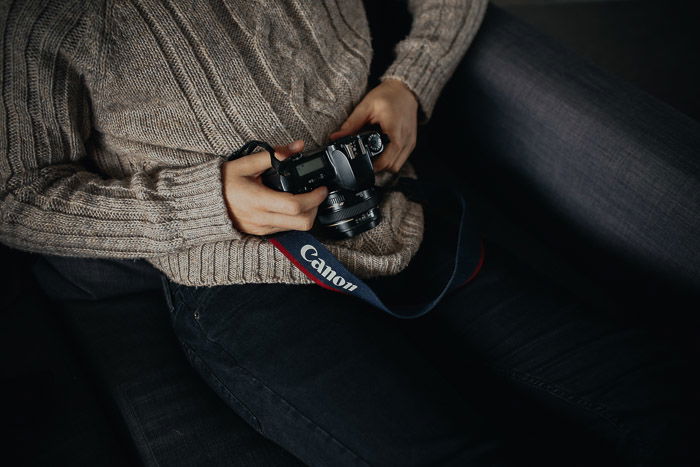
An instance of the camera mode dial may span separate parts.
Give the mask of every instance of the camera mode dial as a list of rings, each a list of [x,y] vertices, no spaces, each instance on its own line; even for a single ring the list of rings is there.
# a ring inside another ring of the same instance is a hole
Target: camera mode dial
[[[368,145],[370,149],[373,153],[376,153],[382,150],[382,141],[380,135],[376,133],[372,133],[368,138]]]

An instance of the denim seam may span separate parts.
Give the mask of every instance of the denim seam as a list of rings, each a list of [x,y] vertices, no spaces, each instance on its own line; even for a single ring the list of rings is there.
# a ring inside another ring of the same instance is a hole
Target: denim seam
[[[216,380],[220,387],[224,389],[226,393],[230,396],[231,400],[238,404],[241,408],[247,412],[255,423],[259,433],[264,434],[264,431],[261,423],[258,418],[246,404],[233,393],[211,368],[204,359],[197,355],[196,351],[187,344],[183,343],[186,352],[191,354],[195,358],[199,360],[209,376]]]
[[[492,368],[497,372],[501,374],[530,386],[546,392],[568,403],[582,408],[588,412],[596,415],[611,424],[622,436],[620,441],[626,441],[631,431],[628,427],[623,424],[620,419],[610,413],[610,408],[599,403],[595,403],[574,395],[560,387],[529,374],[510,369],[493,366]]]
[[[192,300],[192,302],[196,302],[196,305],[190,304],[188,307],[192,313],[205,309],[214,297],[220,288],[219,286],[213,286],[205,288],[207,289],[199,295],[196,300]],[[179,286],[176,290],[179,295],[181,301],[183,301],[186,305],[188,301],[184,298],[184,294]],[[194,292],[197,293],[196,289]]]
[[[152,449],[151,444],[146,436],[140,419],[137,415],[130,398],[128,396],[129,392],[121,387],[117,390],[121,393],[121,397],[118,398],[118,404],[121,408],[129,412],[131,419],[135,421],[136,425],[134,428],[127,421],[127,427],[132,436],[136,436],[142,440],[141,444],[146,446],[146,450],[155,466],[159,466],[160,464]],[[119,405],[119,401],[123,402]],[[150,465],[147,462],[146,465]]]
[[[175,287],[173,288],[174,292],[173,294],[180,302],[184,302],[184,298],[182,293],[181,288],[178,284],[175,284]]]
[[[165,296],[166,303],[170,312],[174,315],[175,309],[172,295],[172,289],[168,283],[167,277],[163,274],[161,274],[161,278],[162,290]]]
[[[220,352],[225,355],[234,362],[234,365],[247,373],[250,380],[251,380],[287,407],[300,418],[307,422],[307,423],[340,447],[345,452],[351,456],[356,460],[366,465],[370,465],[367,461],[354,452],[315,422],[309,418],[283,397],[254,376],[250,370],[240,365],[235,357],[229,352],[218,342],[210,338],[206,332],[202,329],[202,333],[208,341],[220,349]]]
[[[216,294],[221,288],[217,286],[213,286],[208,288],[201,294],[200,298],[197,302],[197,306],[195,308],[195,312],[204,309],[209,304]]]

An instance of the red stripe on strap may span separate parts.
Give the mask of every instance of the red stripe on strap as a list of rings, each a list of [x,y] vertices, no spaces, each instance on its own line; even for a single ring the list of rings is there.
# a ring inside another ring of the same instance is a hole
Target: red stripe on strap
[[[309,271],[296,259],[294,255],[281,244],[277,239],[273,238],[266,239],[271,243],[286,257],[300,270],[310,279],[320,286],[329,290],[339,293],[347,294],[348,293],[343,291],[335,288],[319,280],[314,274]]]
[[[468,278],[461,284],[454,289],[457,289],[466,286],[470,282],[476,277],[482,268],[485,260],[485,249],[483,239],[480,244],[480,258],[478,264]]]

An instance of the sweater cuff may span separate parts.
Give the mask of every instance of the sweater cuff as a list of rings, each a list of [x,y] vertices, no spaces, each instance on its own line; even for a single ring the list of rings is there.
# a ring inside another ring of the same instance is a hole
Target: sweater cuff
[[[233,227],[224,198],[221,168],[224,158],[216,158],[209,161],[190,167],[170,169],[165,169],[160,172],[160,182],[167,198],[172,203],[172,225],[177,238],[181,239],[185,248],[195,244],[242,238],[242,234]]]
[[[417,97],[419,104],[419,124],[425,124],[430,119],[436,102],[445,83],[443,71],[438,65],[431,51],[423,47],[400,54],[397,58],[380,78],[382,82],[387,79],[393,79],[403,82]]]

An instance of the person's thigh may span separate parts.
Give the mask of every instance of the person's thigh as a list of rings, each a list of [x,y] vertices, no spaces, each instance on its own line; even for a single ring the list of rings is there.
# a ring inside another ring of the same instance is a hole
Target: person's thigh
[[[536,403],[608,440],[622,456],[635,463],[658,462],[665,464],[697,461],[691,441],[697,422],[697,394],[690,382],[696,367],[675,345],[648,331],[599,312],[550,282],[494,245],[487,245],[487,259],[481,272],[473,282],[447,298],[420,323],[410,323],[410,333],[442,343],[442,356],[451,355],[459,370],[461,361],[479,360]],[[542,448],[547,449],[548,442],[543,440]]]
[[[458,150],[444,152],[446,157],[426,159],[426,170],[441,158],[448,167],[438,170],[441,177],[445,172],[462,174],[472,190],[488,194],[488,200],[521,224],[516,229],[533,232],[563,257],[582,268],[617,297],[634,290],[641,308],[647,299],[668,303],[670,292],[699,299],[700,276],[700,123],[650,96],[638,88],[594,66],[546,36],[492,5],[476,38],[441,95],[424,142],[429,149],[443,141]],[[694,317],[675,309],[686,324]],[[519,239],[500,233],[512,243]],[[642,280],[643,290],[635,290]]]
[[[396,320],[349,297],[312,286],[272,284],[251,284],[200,288],[184,287],[169,283],[175,329],[192,363],[224,400],[254,428],[310,465],[455,465],[494,463],[503,453],[485,422],[400,331]]]

